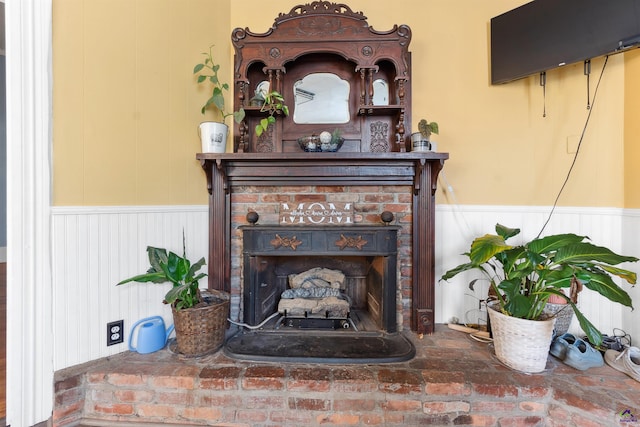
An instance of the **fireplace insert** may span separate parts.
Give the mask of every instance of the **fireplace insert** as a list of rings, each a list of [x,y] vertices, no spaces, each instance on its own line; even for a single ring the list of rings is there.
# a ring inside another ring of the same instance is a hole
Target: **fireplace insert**
[[[414,355],[413,345],[398,332],[397,304],[397,234],[400,227],[388,225],[378,226],[355,225],[349,226],[273,226],[254,225],[242,227],[243,243],[243,320],[250,330],[240,332],[226,343],[226,352],[232,356],[255,359],[289,358],[327,362],[348,359],[352,362],[391,361],[406,360]]]

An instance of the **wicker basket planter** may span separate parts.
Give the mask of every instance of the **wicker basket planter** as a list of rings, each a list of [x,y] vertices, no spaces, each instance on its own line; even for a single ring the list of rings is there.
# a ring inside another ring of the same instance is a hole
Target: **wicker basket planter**
[[[535,373],[542,372],[545,368],[554,328],[555,318],[538,321],[517,318],[505,315],[490,306],[488,310],[496,357],[509,368],[528,373]]]
[[[555,335],[559,336],[567,332],[569,328],[573,318],[574,312],[572,306],[568,304],[561,304],[551,303],[547,302],[545,309],[545,313],[546,312],[552,315],[556,318],[555,329]]]
[[[229,293],[213,290],[201,292],[206,305],[176,311],[172,306],[176,336],[177,352],[183,355],[191,357],[206,355],[217,350],[223,345],[229,312],[230,298]]]

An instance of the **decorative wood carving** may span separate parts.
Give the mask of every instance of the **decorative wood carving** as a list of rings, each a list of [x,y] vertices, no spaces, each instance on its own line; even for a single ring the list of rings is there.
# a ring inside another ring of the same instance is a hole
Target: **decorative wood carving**
[[[353,237],[351,236],[345,236],[342,233],[339,240],[334,244],[342,250],[346,248],[356,248],[360,251],[368,242],[362,238],[362,236]]]
[[[282,247],[289,248],[295,251],[298,246],[303,242],[298,240],[295,235],[290,237],[281,237],[280,235],[276,234],[274,239],[271,240],[270,243],[275,249]]]
[[[364,152],[377,152],[381,150],[399,152],[407,151],[410,129],[411,81],[411,55],[408,49],[411,38],[411,29],[406,25],[396,25],[388,31],[378,31],[369,26],[362,12],[354,12],[348,6],[327,1],[315,1],[308,4],[295,6],[290,12],[278,15],[269,31],[257,34],[246,28],[237,28],[231,33],[235,52],[234,70],[235,92],[235,109],[243,107],[247,114],[244,122],[236,126],[234,152],[294,152],[301,151],[296,142],[296,138],[317,132],[322,126],[307,124],[295,124],[292,117],[279,116],[269,140],[273,141],[273,147],[269,147],[265,138],[256,138],[252,131],[264,114],[259,107],[250,107],[249,102],[258,83],[268,80],[271,88],[283,94],[290,111],[294,108],[294,83],[300,76],[315,72],[327,72],[339,74],[350,82],[350,123],[331,126],[341,130],[346,141],[341,151]],[[388,105],[373,105],[374,79],[383,79],[390,86]],[[379,120],[387,124],[389,131],[383,144],[369,139],[368,127]]]

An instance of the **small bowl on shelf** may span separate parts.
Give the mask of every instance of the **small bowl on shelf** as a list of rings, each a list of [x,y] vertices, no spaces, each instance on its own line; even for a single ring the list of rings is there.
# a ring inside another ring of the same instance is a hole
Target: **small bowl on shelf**
[[[332,140],[328,143],[321,143],[320,148],[321,152],[337,152],[342,146],[344,142],[344,138],[340,137],[336,138],[332,138]]]
[[[319,136],[315,135],[297,138],[298,143],[301,149],[306,152],[335,152],[340,149],[344,142],[344,138],[340,137],[333,139],[329,142],[322,143]]]
[[[311,136],[307,136],[298,138],[298,143],[301,149],[306,152],[321,152],[320,143],[320,137],[316,135]]]

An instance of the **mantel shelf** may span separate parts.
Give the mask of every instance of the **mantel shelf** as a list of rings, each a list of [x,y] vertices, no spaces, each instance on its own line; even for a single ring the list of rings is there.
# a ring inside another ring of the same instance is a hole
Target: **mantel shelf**
[[[235,185],[254,185],[258,186],[281,185],[414,185],[417,192],[419,188],[419,177],[426,163],[436,166],[428,168],[437,175],[448,156],[448,153],[421,152],[397,153],[340,153],[301,153],[231,153],[217,154],[201,153],[196,155],[206,172],[210,173],[214,168],[224,175],[225,191]],[[436,179],[431,181],[435,185]]]

